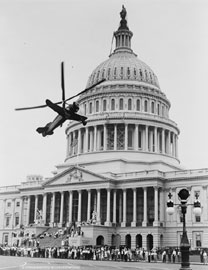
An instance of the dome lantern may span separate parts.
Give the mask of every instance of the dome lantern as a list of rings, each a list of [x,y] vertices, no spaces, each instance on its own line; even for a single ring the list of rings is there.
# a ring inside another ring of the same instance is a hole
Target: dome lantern
[[[133,35],[133,34],[129,29],[127,25],[127,22],[126,17],[127,13],[125,8],[123,4],[122,9],[122,10],[120,13],[121,18],[120,25],[117,31],[113,33],[116,40],[116,48],[114,51],[114,52],[121,51],[128,51],[132,52],[131,47],[131,39]]]

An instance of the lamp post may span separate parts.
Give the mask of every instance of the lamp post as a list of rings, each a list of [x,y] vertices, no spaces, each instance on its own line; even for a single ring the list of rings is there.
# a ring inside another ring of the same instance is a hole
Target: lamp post
[[[186,189],[181,189],[178,194],[179,199],[181,203],[180,204],[176,204],[171,200],[172,195],[170,192],[168,195],[169,199],[167,203],[167,208],[166,210],[169,215],[172,215],[174,212],[174,205],[179,205],[181,209],[182,218],[183,222],[183,231],[180,245],[181,257],[181,266],[180,270],[191,270],[190,266],[189,257],[189,252],[190,246],[189,241],[187,235],[186,226],[186,222],[185,218],[187,210],[187,206],[189,205],[193,205],[194,206],[193,211],[196,216],[200,216],[201,214],[201,204],[199,200],[198,201],[199,196],[197,192],[195,195],[196,199],[193,204],[187,204],[188,199],[190,195],[189,191]]]

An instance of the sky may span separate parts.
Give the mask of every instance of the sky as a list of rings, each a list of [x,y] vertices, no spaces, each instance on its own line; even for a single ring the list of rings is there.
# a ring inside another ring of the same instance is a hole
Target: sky
[[[62,164],[66,156],[66,139],[65,130],[67,123],[60,128],[56,129],[53,136],[43,137],[36,132],[36,128],[50,122],[57,115],[48,108],[36,110],[16,112],[14,108],[44,104],[46,97],[56,102],[61,100],[60,64],[63,60],[65,64],[65,80],[66,96],[70,97],[85,89],[90,74],[100,63],[107,59],[110,53],[113,33],[119,27],[121,6],[126,5],[128,25],[133,34],[132,48],[139,58],[151,67],[159,79],[160,87],[171,103],[170,118],[176,122],[180,130],[179,141],[179,158],[184,169],[195,169],[208,168],[208,108],[207,104],[208,92],[207,84],[208,74],[208,1],[204,0],[67,0],[0,0],[0,122],[1,126],[0,139],[0,186],[17,185],[26,180],[27,175],[35,174],[50,177],[58,164]]]

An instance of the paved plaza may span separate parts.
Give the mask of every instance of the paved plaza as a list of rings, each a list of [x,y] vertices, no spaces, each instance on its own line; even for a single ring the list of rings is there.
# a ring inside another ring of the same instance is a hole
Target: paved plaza
[[[25,257],[21,257],[1,256],[0,259],[0,270],[7,269],[16,270],[14,269],[19,269],[19,270],[23,269],[27,270],[32,269],[40,270],[49,269],[47,270],[56,269],[79,269],[90,270],[94,269],[98,270],[107,269],[107,270],[114,269],[114,270],[118,269],[125,270],[129,269],[134,270],[132,269],[143,270],[175,270],[180,268],[180,264],[170,264],[166,263],[166,264],[161,263],[133,262],[125,262],[103,261],[91,261],[79,260],[57,259],[30,258]],[[207,265],[195,264],[191,264],[192,270],[206,270],[208,267]]]

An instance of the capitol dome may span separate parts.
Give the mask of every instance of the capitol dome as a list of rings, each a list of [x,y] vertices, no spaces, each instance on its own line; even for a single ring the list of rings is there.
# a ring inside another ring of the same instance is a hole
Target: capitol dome
[[[124,47],[118,51],[115,50],[106,61],[102,62],[99,66],[95,68],[90,77],[87,84],[87,88],[91,86],[97,82],[105,78],[110,82],[114,81],[127,80],[131,81],[135,83],[135,81],[142,85],[143,84],[147,84],[152,85],[159,88],[159,83],[157,77],[150,67],[145,63],[137,58],[136,54],[132,52],[127,52]]]
[[[126,12],[124,7],[120,13],[121,17],[118,29],[114,32],[115,44],[115,48],[107,60],[98,65],[93,71],[89,77],[86,88],[91,88],[81,94],[78,100],[80,111],[79,113],[87,117],[87,124],[84,128],[82,124],[76,121],[71,121],[66,129],[67,141],[67,147],[65,163],[59,169],[64,170],[67,166],[77,164],[95,172],[98,172],[104,175],[108,174],[110,165],[111,173],[146,170],[158,168],[162,171],[177,169],[181,166],[178,157],[178,140],[179,130],[176,123],[169,118],[170,103],[165,94],[161,91],[157,77],[150,67],[138,58],[131,48],[131,41],[133,34],[129,29],[125,18]]]
[[[141,85],[147,84],[148,85],[153,85],[159,89],[159,83],[157,77],[150,67],[142,61],[138,59],[136,54],[132,51],[131,46],[131,40],[133,33],[129,29],[125,17],[123,17],[120,22],[120,26],[116,32],[114,32],[114,36],[116,41],[116,47],[114,51],[107,60],[98,65],[91,74],[87,83],[87,88],[91,86],[101,80],[105,78],[108,82],[117,81],[128,80]]]

